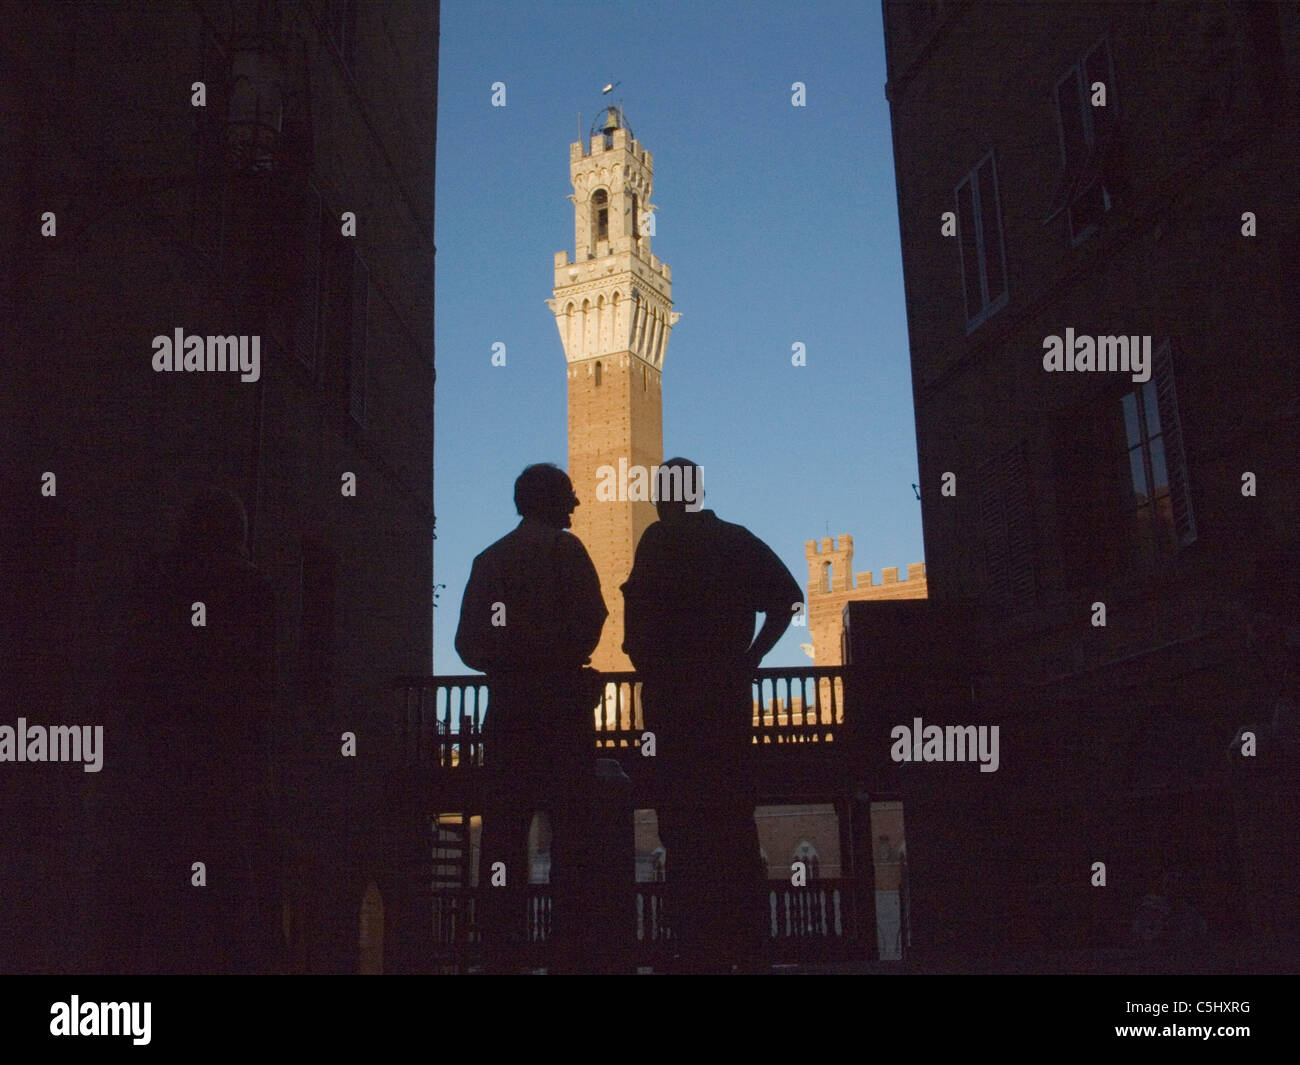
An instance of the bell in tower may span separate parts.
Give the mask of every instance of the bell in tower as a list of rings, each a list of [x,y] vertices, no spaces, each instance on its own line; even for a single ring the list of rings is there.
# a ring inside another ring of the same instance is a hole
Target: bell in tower
[[[604,145],[607,150],[613,148],[613,136],[615,131],[621,129],[628,129],[628,137],[632,136],[631,130],[626,126],[622,114],[621,107],[607,106],[597,116],[592,126],[589,136],[594,138],[598,133],[604,137]]]

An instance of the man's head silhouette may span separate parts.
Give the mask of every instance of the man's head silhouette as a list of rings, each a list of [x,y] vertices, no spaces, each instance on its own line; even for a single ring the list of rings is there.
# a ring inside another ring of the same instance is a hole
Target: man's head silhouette
[[[517,511],[523,518],[531,518],[562,529],[570,527],[572,511],[580,504],[568,475],[554,464],[545,463],[528,466],[515,481],[514,498]]]
[[[659,468],[657,479],[657,494],[656,507],[661,520],[670,522],[679,520],[688,512],[698,511],[704,495],[702,484],[702,468],[689,459],[677,457],[665,461]]]

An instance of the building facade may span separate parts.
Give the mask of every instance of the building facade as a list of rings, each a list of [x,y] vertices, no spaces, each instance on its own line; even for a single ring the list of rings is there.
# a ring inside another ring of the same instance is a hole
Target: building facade
[[[924,707],[898,686],[895,713],[1001,726],[1002,767],[988,774],[961,765],[890,766],[904,795],[916,943],[933,951],[1141,946],[1144,905],[1201,916],[1145,939],[1213,944],[1294,934],[1295,863],[1286,857],[1294,832],[1295,695],[1258,625],[1264,575],[1296,537],[1294,314],[1285,280],[1300,275],[1300,219],[1289,176],[1297,150],[1300,10],[1287,3],[1005,4],[884,2],[883,13],[906,291],[930,601],[903,653],[955,655],[949,684]],[[877,619],[850,607],[850,640],[865,657]],[[1269,750],[1247,754],[1246,731]]]
[[[5,931],[5,970],[87,971],[96,967],[96,905],[113,887],[96,879],[114,841],[102,837],[120,722],[106,698],[116,652],[125,638],[132,585],[175,541],[177,516],[198,485],[231,485],[248,509],[251,558],[274,587],[278,716],[274,727],[289,964],[298,971],[357,972],[366,928],[365,968],[382,964],[383,921],[410,903],[390,891],[381,716],[392,676],[429,669],[432,625],[433,230],[438,4],[199,2],[182,5],[3,3],[0,96],[7,116],[0,165],[2,336],[8,382],[0,399],[7,530],[3,546],[19,640],[6,643],[5,704],[35,720],[103,723],[106,749],[103,777],[36,766],[4,777],[5,803],[23,827],[3,848],[7,921],[52,931],[49,937]],[[188,335],[257,340],[257,373],[157,371],[153,339]]]

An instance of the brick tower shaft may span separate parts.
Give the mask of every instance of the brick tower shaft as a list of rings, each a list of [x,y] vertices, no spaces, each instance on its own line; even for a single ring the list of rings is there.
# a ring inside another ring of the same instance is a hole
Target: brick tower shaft
[[[664,354],[671,329],[680,316],[672,310],[670,268],[651,253],[653,158],[633,137],[618,108],[607,108],[597,120],[589,146],[576,141],[569,148],[575,224],[575,254],[555,254],[555,285],[549,305],[555,316],[567,363],[569,474],[581,504],[574,513],[572,530],[584,543],[600,576],[602,592],[610,615],[591,664],[601,670],[626,670],[632,668],[622,649],[624,629],[621,584],[628,578],[639,536],[658,517],[650,498],[638,499],[637,468],[649,472],[663,460],[661,375]]]

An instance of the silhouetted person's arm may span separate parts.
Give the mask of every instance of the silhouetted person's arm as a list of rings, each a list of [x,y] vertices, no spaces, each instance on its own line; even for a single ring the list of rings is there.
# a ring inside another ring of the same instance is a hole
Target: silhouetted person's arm
[[[462,601],[460,618],[455,639],[455,648],[462,660],[469,668],[490,674],[500,666],[500,629],[494,629],[491,623],[494,597],[491,591],[485,565],[480,557],[475,559]]]
[[[776,644],[789,626],[793,616],[793,604],[803,601],[803,595],[797,582],[770,547],[751,534],[750,578],[748,584],[754,596],[753,604],[756,611],[765,614],[764,621],[745,658],[747,668],[757,669],[762,659]]]

